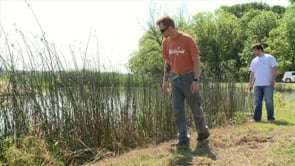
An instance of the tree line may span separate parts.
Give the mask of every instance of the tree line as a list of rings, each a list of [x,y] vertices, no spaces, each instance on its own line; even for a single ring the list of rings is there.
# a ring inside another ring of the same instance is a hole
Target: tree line
[[[295,70],[295,12],[295,3],[291,2],[287,7],[279,6],[270,6],[265,3],[259,3],[255,2],[251,3],[239,4],[231,6],[222,6],[213,12],[206,12],[198,13],[188,20],[181,13],[173,17],[176,23],[177,30],[190,33],[195,39],[201,51],[202,71],[202,77],[211,80],[220,80],[224,81],[228,80],[245,81],[248,79],[249,67],[251,61],[254,57],[251,48],[253,44],[259,42],[264,44],[265,52],[269,53],[275,56],[279,64],[279,80],[285,71],[291,70]],[[161,53],[161,45],[163,39],[156,24],[156,11],[151,11],[151,19],[147,22],[148,28],[140,40],[138,50],[133,53],[129,63],[129,67],[133,73],[155,78],[161,78],[163,70],[163,61]]]

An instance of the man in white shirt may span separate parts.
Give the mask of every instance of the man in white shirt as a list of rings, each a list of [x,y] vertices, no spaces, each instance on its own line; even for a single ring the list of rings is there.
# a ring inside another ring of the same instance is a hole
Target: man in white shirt
[[[272,55],[264,53],[264,50],[261,43],[257,43],[252,46],[252,50],[255,56],[256,56],[252,61],[250,67],[250,72],[249,91],[252,91],[254,85],[255,103],[255,108],[254,117],[253,117],[255,121],[261,121],[262,113],[262,106],[263,96],[265,99],[267,114],[267,120],[271,121],[275,120],[274,115],[274,111],[273,96],[275,81],[277,74],[278,68],[278,64],[276,60]]]

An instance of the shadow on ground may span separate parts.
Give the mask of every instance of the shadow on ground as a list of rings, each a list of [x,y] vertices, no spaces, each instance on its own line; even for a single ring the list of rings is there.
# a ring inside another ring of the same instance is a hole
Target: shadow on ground
[[[209,164],[210,160],[215,160],[217,159],[215,154],[212,152],[210,147],[209,146],[209,140],[204,140],[206,141],[199,141],[195,147],[196,148],[192,149],[188,146],[183,146],[179,147],[175,146],[177,148],[171,148],[171,153],[173,153],[175,157],[176,158],[171,159],[169,163],[169,165],[176,166],[180,165],[191,166],[196,165],[193,163],[193,159],[196,157],[204,157],[204,159],[201,159],[199,163],[200,164]]]
[[[269,122],[277,125],[291,126],[295,125],[294,124],[287,121],[281,120],[277,120]]]
[[[282,126],[294,126],[294,123],[289,122],[284,120],[276,120],[272,121],[262,121],[258,123],[269,123]]]

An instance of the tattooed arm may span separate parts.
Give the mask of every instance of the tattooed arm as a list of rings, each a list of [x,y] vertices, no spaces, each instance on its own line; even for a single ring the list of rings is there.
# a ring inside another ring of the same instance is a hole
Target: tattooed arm
[[[195,57],[194,56],[193,60],[195,64],[194,65],[194,72],[195,76],[193,77],[198,78],[200,78],[201,74],[201,64],[199,55]]]
[[[165,61],[164,68],[164,73],[163,82],[166,81],[168,82],[169,81],[169,77],[171,69],[171,67],[167,61]]]
[[[195,74],[194,78],[199,79],[201,74],[201,66],[200,59],[199,55],[198,55],[194,57],[193,60],[195,64],[194,67],[194,74]],[[198,91],[199,91],[200,87],[200,80],[196,80],[198,81],[193,81],[191,85],[191,89],[192,93],[194,93]]]
[[[171,67],[167,61],[165,60],[164,68],[164,72],[163,81],[162,87],[165,92],[169,92],[169,74],[170,76]]]

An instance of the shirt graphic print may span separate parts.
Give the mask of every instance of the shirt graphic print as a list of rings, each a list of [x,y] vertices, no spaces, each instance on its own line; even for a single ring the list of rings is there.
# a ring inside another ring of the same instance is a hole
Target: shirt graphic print
[[[178,56],[180,54],[184,54],[185,53],[185,49],[180,49],[180,46],[178,46],[177,49],[169,49],[169,55],[173,54],[171,55],[177,55]]]
[[[169,63],[171,67],[173,72],[177,74],[182,74],[190,72],[194,70],[194,61],[193,59],[198,56],[199,56],[199,49],[196,43],[192,37],[186,33],[180,32],[176,38],[171,38],[169,37],[163,40],[163,58],[167,60]]]

